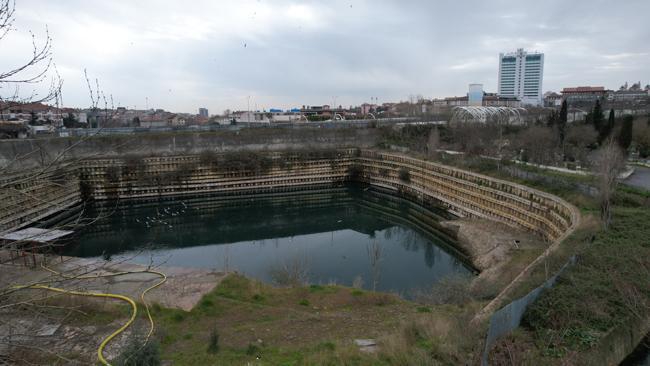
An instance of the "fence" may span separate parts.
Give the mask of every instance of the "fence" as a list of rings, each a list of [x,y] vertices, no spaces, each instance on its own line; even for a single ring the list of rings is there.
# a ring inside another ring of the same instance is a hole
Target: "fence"
[[[572,256],[567,263],[565,263],[555,275],[533,290],[523,297],[512,302],[494,313],[491,317],[485,343],[485,347],[482,359],[482,366],[488,366],[488,356],[491,348],[498,339],[516,329],[520,324],[523,316],[527,308],[537,299],[544,289],[552,287],[561,273],[570,265],[575,263],[576,257]]]
[[[118,134],[129,134],[165,132],[199,132],[229,130],[238,130],[244,128],[289,128],[293,129],[308,128],[366,128],[372,126],[378,127],[405,124],[435,123],[426,121],[422,118],[384,118],[386,119],[366,120],[346,120],[311,122],[284,122],[262,123],[238,122],[234,125],[230,124],[221,124],[178,126],[142,127],[107,127],[99,129],[95,128],[73,128],[59,131],[59,135],[64,136],[111,135]],[[445,122],[434,122],[439,124]]]

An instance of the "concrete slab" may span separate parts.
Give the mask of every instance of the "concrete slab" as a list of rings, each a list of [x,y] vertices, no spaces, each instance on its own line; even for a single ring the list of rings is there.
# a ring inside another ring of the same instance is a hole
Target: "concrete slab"
[[[52,229],[44,229],[32,227],[0,235],[0,240],[17,241],[23,241],[43,243],[50,242],[69,235],[73,234],[73,231],[69,231]]]

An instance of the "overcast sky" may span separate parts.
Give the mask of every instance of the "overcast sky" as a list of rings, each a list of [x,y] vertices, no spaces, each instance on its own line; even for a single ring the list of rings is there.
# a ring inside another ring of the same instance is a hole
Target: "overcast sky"
[[[650,0],[605,1],[587,0],[486,1],[482,0],[363,1],[207,0],[119,0],[101,1],[79,0],[17,0],[15,30],[0,43],[0,70],[4,70],[26,58],[29,51],[29,30],[33,31],[37,40],[42,39],[46,24],[53,39],[54,60],[64,81],[64,103],[69,106],[88,107],[90,102],[83,74],[84,67],[121,106],[144,108],[147,100],[149,106],[180,112],[196,112],[199,106],[208,107],[212,115],[227,109],[246,109],[250,95],[251,108],[285,107],[339,103],[346,106],[368,102],[376,96],[379,102],[407,100],[410,94],[429,98],[466,94],[468,83],[483,83],[486,91],[497,91],[498,53],[523,48],[545,52],[544,91],[579,85],[601,85],[615,89],[624,81],[650,83]]]

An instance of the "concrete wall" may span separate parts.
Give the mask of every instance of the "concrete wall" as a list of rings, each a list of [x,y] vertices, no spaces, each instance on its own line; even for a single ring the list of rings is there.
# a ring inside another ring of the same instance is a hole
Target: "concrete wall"
[[[235,131],[222,131],[187,133],[148,133],[125,135],[36,139],[26,139],[0,140],[0,172],[13,171],[20,171],[28,167],[38,167],[55,160],[80,160],[95,157],[122,157],[128,155],[155,156],[163,156],[187,154],[197,154],[205,150],[210,150],[220,152],[244,149],[251,150],[280,150],[314,148],[370,147],[375,146],[379,132],[375,129],[347,128],[260,128]]]

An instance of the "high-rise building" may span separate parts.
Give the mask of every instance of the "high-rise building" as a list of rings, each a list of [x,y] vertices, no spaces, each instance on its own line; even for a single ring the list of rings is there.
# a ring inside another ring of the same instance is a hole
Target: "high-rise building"
[[[542,88],[544,57],[544,53],[528,53],[523,49],[519,49],[515,52],[509,53],[500,53],[499,58],[499,71],[498,94],[505,97],[518,97],[524,105],[541,105],[542,101]]]
[[[209,117],[208,110],[207,108],[199,108],[199,116],[205,117]]]
[[[468,99],[468,105],[471,106],[482,106],[483,102],[484,91],[483,90],[483,84],[469,84]]]

